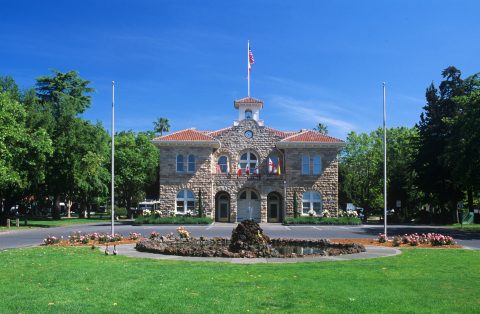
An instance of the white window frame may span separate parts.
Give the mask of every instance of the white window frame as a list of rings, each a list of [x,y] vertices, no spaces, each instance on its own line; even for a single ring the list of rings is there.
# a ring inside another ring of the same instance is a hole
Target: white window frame
[[[260,162],[259,157],[256,153],[251,150],[246,150],[248,151],[245,151],[240,154],[239,163],[242,170],[242,173],[245,173],[247,164],[250,165],[250,172],[251,174],[254,173],[255,167],[260,165]],[[244,154],[247,154],[247,159],[241,159]],[[251,154],[252,154],[256,157],[256,161],[255,159],[251,159]]]
[[[184,215],[195,210],[195,194],[192,190],[184,189],[177,192],[175,200],[175,213],[178,215]],[[182,211],[179,211],[179,202],[182,202]],[[189,192],[190,192],[193,197],[188,196]],[[181,192],[183,195],[178,196]]]
[[[314,209],[316,217],[317,216],[321,216],[323,209],[322,196],[320,192],[314,191],[305,191],[302,197],[302,216],[309,216],[309,211]],[[316,212],[314,208],[316,203],[318,203],[320,208]],[[305,203],[308,203],[308,209],[305,213]],[[318,195],[319,199],[314,197],[314,195]]]

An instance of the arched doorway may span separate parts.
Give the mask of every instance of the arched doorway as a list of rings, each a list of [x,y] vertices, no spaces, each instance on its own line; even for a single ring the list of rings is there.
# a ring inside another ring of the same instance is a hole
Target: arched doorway
[[[282,198],[280,194],[276,192],[272,192],[268,194],[267,199],[267,221],[273,223],[282,221],[283,217],[282,204]]]
[[[252,219],[257,222],[260,222],[261,218],[260,209],[261,208],[260,203],[260,197],[259,193],[252,189],[247,189],[240,192],[238,196],[237,209],[237,221],[241,221],[249,219]]]
[[[215,203],[215,221],[220,222],[229,222],[230,212],[230,195],[226,192],[220,192],[216,194]]]

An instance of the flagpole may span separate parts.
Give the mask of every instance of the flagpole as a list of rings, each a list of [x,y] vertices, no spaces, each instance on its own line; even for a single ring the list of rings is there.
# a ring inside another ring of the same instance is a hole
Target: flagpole
[[[250,57],[249,53],[250,49],[249,44],[249,39],[247,42],[247,73],[248,89],[248,93],[247,94],[249,98],[250,96]]]
[[[112,81],[112,120],[111,141],[111,234],[113,237],[114,233],[114,225],[115,215],[114,217],[115,212],[114,207],[114,85],[114,81]]]
[[[386,239],[387,237],[387,142],[386,121],[386,91],[385,82],[383,82],[383,120],[384,142],[384,233]]]

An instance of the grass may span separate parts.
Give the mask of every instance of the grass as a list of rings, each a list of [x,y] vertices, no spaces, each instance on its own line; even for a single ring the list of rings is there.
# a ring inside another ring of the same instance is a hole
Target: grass
[[[480,252],[460,249],[404,249],[403,254],[393,257],[343,262],[332,262],[281,264],[238,265],[223,263],[201,263],[128,258],[120,256],[106,256],[97,250],[93,251],[88,248],[37,247],[4,251],[0,251],[0,311],[7,313],[185,313],[270,313],[274,312],[307,313],[473,313],[479,310]]]
[[[480,224],[463,224],[463,227],[461,224],[457,223],[458,224],[453,224],[452,226],[454,229],[463,231],[468,232],[480,232]]]
[[[67,218],[63,218],[59,220],[55,220],[47,218],[35,219],[31,218],[27,219],[27,225],[25,225],[25,221],[22,217],[20,220],[20,227],[15,227],[15,220],[11,220],[11,227],[10,229],[4,226],[0,226],[0,232],[19,230],[24,229],[39,228],[47,228],[64,226],[68,225],[85,224],[107,222],[110,220],[102,219],[95,219],[93,218],[89,219]]]
[[[317,217],[303,216],[298,218],[290,217],[286,217],[284,223],[285,225],[308,224],[332,225],[358,225],[362,224],[361,218],[351,217],[335,217],[327,218]]]
[[[214,221],[208,217],[190,217],[184,216],[168,217],[146,216],[140,216],[135,219],[134,224],[210,224]]]

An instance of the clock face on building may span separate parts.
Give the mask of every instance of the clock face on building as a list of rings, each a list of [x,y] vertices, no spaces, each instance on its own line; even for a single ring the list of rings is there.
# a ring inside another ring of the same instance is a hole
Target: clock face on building
[[[250,138],[249,139],[253,137],[253,132],[250,130],[246,130],[244,134],[246,138]]]

